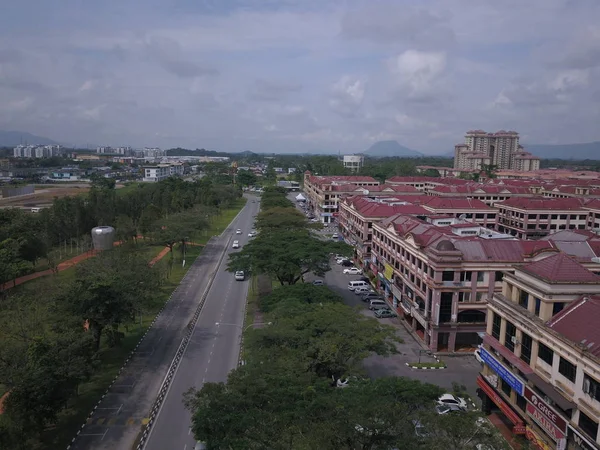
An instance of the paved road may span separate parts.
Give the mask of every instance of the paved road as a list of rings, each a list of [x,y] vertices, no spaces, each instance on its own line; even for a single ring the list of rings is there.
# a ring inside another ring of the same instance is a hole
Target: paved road
[[[248,281],[235,281],[233,274],[226,271],[227,257],[220,265],[188,346],[160,411],[151,430],[145,450],[193,450],[195,443],[190,428],[190,413],[184,407],[182,400],[184,392],[191,387],[199,388],[206,382],[217,382],[226,381],[229,372],[237,366],[248,285]],[[232,224],[229,234],[232,240],[239,240],[241,246],[248,242],[248,233],[253,227],[254,217],[258,210],[259,203],[249,202],[247,206]],[[244,232],[240,235],[234,234],[237,227]],[[233,252],[230,244],[227,253]]]
[[[129,362],[111,387],[72,444],[69,450],[131,450],[143,424],[147,422],[149,413],[172,360],[212,276],[216,274],[216,278],[204,308],[209,312],[200,315],[200,320],[213,311],[226,294],[222,289],[224,285],[224,278],[232,279],[232,275],[223,273],[223,265],[219,265],[219,261],[224,252],[230,252],[230,239],[238,226],[250,227],[259,204],[249,201],[229,227],[221,236],[212,239],[194,263],[153,326],[149,331]],[[231,288],[232,297],[245,288],[246,283],[239,283],[235,288]],[[178,375],[189,371],[189,359],[185,358],[181,363],[186,369],[180,370]],[[197,333],[193,336],[196,342],[202,341],[203,335]],[[222,319],[227,322],[238,318],[226,316]],[[168,449],[173,448],[168,445],[161,448]],[[186,356],[191,354],[189,347]],[[240,310],[244,304],[239,303]],[[220,290],[219,296],[214,294]],[[190,344],[192,350],[196,347]]]
[[[476,391],[477,387],[476,382],[477,375],[481,368],[473,355],[449,356],[442,358],[448,367],[442,370],[422,370],[412,369],[406,366],[407,362],[417,362],[419,357],[419,350],[426,348],[412,336],[406,329],[399,318],[393,319],[381,319],[382,322],[390,324],[396,327],[403,342],[397,346],[399,353],[390,357],[370,356],[364,361],[365,369],[370,377],[401,376],[418,379],[424,382],[432,383],[451,390],[453,381],[464,385],[473,399],[477,401]],[[348,280],[358,279],[358,276],[349,276],[342,273],[343,268],[333,261],[331,271],[326,274],[325,281],[328,286],[343,297],[345,303],[351,306],[359,306],[364,309],[363,313],[372,317],[372,312],[366,309],[367,305],[361,301],[359,296],[347,290]],[[421,362],[426,362],[425,356]]]

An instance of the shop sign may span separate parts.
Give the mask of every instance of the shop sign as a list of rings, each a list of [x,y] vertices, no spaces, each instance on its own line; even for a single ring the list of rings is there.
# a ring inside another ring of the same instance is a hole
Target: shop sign
[[[516,434],[525,434],[525,430],[523,426],[523,422],[521,419],[512,409],[500,396],[493,388],[489,386],[485,380],[481,377],[477,377],[477,383],[486,394],[500,409],[509,420],[515,425],[512,431]]]
[[[546,424],[547,421],[553,428],[559,430],[561,435],[560,438],[564,438],[567,432],[567,421],[561,416],[534,392],[529,387],[525,386],[524,392],[524,396],[537,412],[535,418],[540,415]],[[543,426],[541,427],[547,431],[547,427]]]
[[[555,426],[554,426],[546,416],[546,415],[536,408],[529,402],[526,407],[527,414],[547,433],[549,437],[555,441],[559,441],[560,439],[564,439],[565,435]]]
[[[576,444],[576,450],[596,450],[597,447],[584,436],[573,427],[570,424],[568,428],[572,431],[573,442]]]
[[[393,277],[393,272],[394,270],[392,266],[386,263],[384,263],[384,275],[387,280],[392,281]]]
[[[546,443],[532,428],[526,426],[526,432],[525,434],[527,438],[533,445],[533,446],[539,450],[553,450],[553,448]]]
[[[525,384],[518,378],[505,366],[499,361],[489,352],[485,348],[481,347],[480,355],[483,361],[493,370],[514,390],[520,395],[523,396],[523,393]]]

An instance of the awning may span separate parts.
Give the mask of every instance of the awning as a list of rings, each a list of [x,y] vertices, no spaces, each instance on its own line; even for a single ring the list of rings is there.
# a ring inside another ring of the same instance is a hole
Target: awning
[[[523,374],[528,375],[533,373],[533,369],[527,364],[508,349],[504,346],[497,340],[491,336],[486,334],[483,339],[483,342],[489,345],[497,351],[513,365],[519,369]]]
[[[543,380],[540,376],[533,372],[533,373],[526,375],[529,381],[532,381],[534,385],[542,391],[546,395],[557,405],[563,410],[567,411],[575,408],[576,405],[572,402],[565,398],[558,392],[555,389],[552,385]]]
[[[513,433],[518,434],[525,434],[525,424],[519,415],[512,409],[508,403],[506,403],[488,382],[480,375],[476,380],[478,385],[491,401],[495,403],[509,420],[514,424]]]
[[[301,194],[299,194],[294,198],[298,201],[304,201],[307,199]]]

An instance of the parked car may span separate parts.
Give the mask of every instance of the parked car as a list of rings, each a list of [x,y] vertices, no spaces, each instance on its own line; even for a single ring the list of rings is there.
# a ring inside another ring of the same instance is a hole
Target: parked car
[[[312,284],[316,286],[320,286],[324,285],[324,281],[320,279],[317,279],[313,281]]]
[[[338,265],[343,263],[345,261],[349,261],[349,259],[348,258],[343,256],[338,256],[340,257],[336,257],[336,262]]]
[[[450,404],[441,405],[437,404],[435,408],[438,415],[442,415],[454,412],[464,412],[464,409],[460,408],[460,406],[456,405],[448,405]]]
[[[467,410],[467,403],[463,398],[457,397],[451,394],[447,393],[439,397],[437,401],[438,405],[446,405],[450,406],[451,405],[456,406],[463,410]]]
[[[346,267],[351,267],[353,266],[353,262],[349,260],[344,260],[343,262],[342,260],[341,266]]]
[[[235,280],[240,281],[244,281],[245,279],[245,275],[244,271],[236,271],[235,274]]]
[[[383,296],[375,292],[366,292],[368,293],[363,293],[361,296],[361,300],[365,302],[369,302],[371,300],[377,299],[384,300]]]
[[[248,237],[255,237],[257,234],[258,233],[254,230],[252,230],[248,235]]]
[[[242,233],[241,229],[237,229],[236,232],[236,234],[242,234]]]
[[[332,239],[338,239],[339,237],[338,233],[334,233],[332,236]]]
[[[351,275],[362,275],[362,270],[358,268],[354,267],[353,268],[345,269],[343,271],[344,274]]]
[[[393,311],[389,309],[380,309],[375,311],[374,312],[374,316],[377,318],[390,318],[397,317],[397,314]]]
[[[481,345],[475,350],[474,355],[476,359],[479,363],[483,364],[483,360],[481,356]]]
[[[232,246],[233,249],[238,248],[240,247],[239,242],[238,240],[234,240]]]
[[[362,295],[366,293],[374,293],[374,291],[371,287],[367,286],[365,287],[357,287],[354,291],[355,294],[358,295]]]

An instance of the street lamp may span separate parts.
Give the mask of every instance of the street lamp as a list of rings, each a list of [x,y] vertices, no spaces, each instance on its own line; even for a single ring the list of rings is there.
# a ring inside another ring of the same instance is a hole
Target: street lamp
[[[272,325],[272,322],[253,323],[244,328],[240,325],[231,323],[215,322],[216,327],[217,326],[221,325],[234,326],[240,328],[244,332],[248,330],[249,328],[260,325]]]

